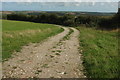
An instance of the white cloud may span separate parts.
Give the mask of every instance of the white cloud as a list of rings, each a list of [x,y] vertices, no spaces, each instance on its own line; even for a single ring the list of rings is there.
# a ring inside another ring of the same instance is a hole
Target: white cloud
[[[119,1],[118,7],[120,8],[120,3]]]
[[[80,6],[80,3],[76,3],[75,6]]]
[[[92,2],[93,7],[95,4],[95,2]]]

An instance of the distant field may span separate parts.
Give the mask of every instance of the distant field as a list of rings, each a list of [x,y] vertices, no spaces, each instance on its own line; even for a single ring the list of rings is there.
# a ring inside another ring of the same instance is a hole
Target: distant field
[[[80,43],[81,47],[80,49],[84,50],[82,51],[83,57],[84,62],[83,63],[87,72],[88,73],[86,73],[88,77],[95,78],[116,78],[120,77],[119,75],[120,73],[120,69],[119,71],[120,66],[119,64],[120,60],[118,56],[118,33],[115,31],[104,31],[92,29],[93,28],[78,27],[78,30],[80,30]]]
[[[3,38],[2,42],[3,40],[2,46],[3,50],[2,48],[2,57],[4,61],[6,59],[12,56],[10,55],[15,51],[20,51],[21,47],[30,43],[35,43],[40,42],[47,38],[63,31],[63,29],[59,27],[55,26],[51,24],[44,24],[36,23],[28,22],[18,21],[2,20],[3,26],[3,32],[2,37],[3,35],[2,40]]]

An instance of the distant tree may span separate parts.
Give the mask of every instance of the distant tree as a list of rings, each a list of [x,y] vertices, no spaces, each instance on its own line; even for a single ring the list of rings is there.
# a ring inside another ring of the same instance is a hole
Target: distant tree
[[[54,13],[53,15],[53,13],[49,15],[47,19],[48,19],[48,23],[57,24],[58,22],[58,15]]]
[[[40,22],[43,23],[47,23],[48,21],[48,14],[41,14],[39,18]]]
[[[38,22],[37,17],[38,16],[32,15],[28,15],[27,17],[27,21],[34,22]]]
[[[120,26],[120,13],[117,13],[115,16],[107,18],[105,17],[97,16],[81,15],[78,16],[70,14],[59,15],[56,13],[44,13],[36,15],[31,15],[23,14],[19,13],[21,14],[9,14],[7,15],[7,19],[12,20],[27,21],[40,23],[44,23],[55,24],[67,26],[78,26],[82,24],[88,27],[97,27],[109,29],[111,28],[115,28]]]
[[[0,19],[7,19],[7,15],[3,14],[1,16],[0,14]]]
[[[68,26],[74,26],[75,24],[75,16],[74,15],[66,14],[62,17],[63,25]]]
[[[115,26],[118,28],[120,28],[120,13],[117,13],[112,19],[114,23],[114,27]]]
[[[8,16],[7,14],[7,19],[14,20],[27,21],[28,20],[27,15],[23,14],[9,14]]]

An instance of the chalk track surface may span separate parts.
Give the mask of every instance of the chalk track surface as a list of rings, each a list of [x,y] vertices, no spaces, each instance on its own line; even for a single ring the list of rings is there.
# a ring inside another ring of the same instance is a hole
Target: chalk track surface
[[[79,52],[79,42],[78,38],[79,36],[79,32],[77,29],[68,27],[63,27],[64,31],[63,32],[49,38],[41,43],[30,43],[29,45],[25,46],[23,46],[20,52],[13,53],[12,57],[7,61],[3,62],[2,66],[3,74],[3,78],[34,78],[32,77],[39,78],[84,78],[87,76],[84,76],[83,71],[82,61],[81,56],[82,56]],[[72,30],[71,34],[70,31],[70,30]]]

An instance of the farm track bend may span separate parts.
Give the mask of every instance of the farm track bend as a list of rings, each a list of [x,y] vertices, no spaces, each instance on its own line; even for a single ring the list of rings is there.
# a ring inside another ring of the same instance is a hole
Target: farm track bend
[[[85,78],[84,74],[83,73],[83,68],[82,64],[81,55],[79,52],[79,42],[78,38],[79,34],[79,31],[74,28],[68,28],[64,27],[63,26],[64,30],[61,34],[60,32],[59,34],[49,38],[45,41],[41,43],[32,43],[26,46],[23,46],[23,47],[20,52],[13,54],[12,58],[11,58],[7,61],[3,62],[2,67],[3,65],[3,78],[9,78],[7,77],[16,78],[27,78],[31,77],[42,78]]]

